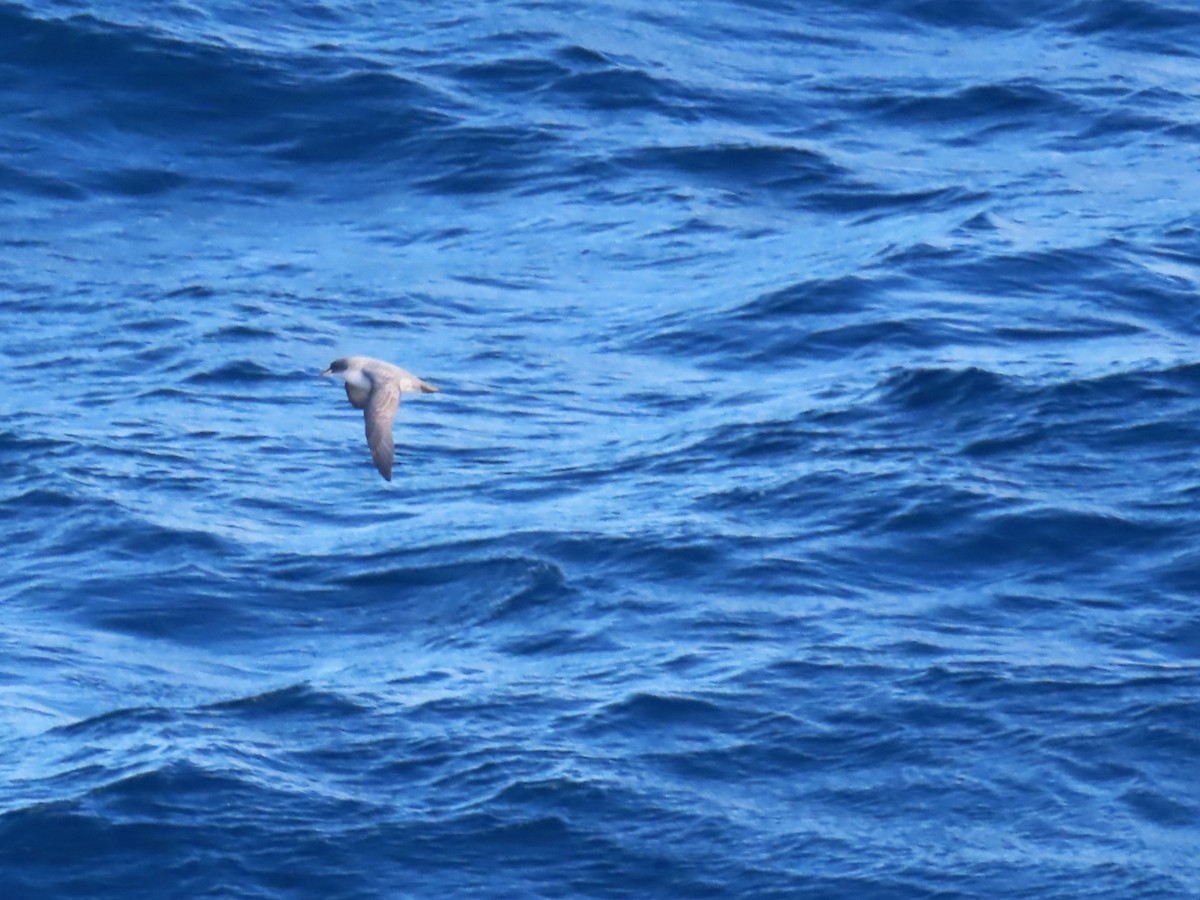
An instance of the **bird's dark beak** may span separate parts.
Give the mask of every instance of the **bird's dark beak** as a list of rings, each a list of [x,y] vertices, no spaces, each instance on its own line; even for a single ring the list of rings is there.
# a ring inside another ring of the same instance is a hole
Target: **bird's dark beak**
[[[332,369],[328,368],[320,372],[320,377],[328,376],[332,374]]]

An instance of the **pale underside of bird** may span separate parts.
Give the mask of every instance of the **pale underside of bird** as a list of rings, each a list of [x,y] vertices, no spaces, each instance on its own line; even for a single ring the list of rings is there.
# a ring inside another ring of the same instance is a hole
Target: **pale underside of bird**
[[[355,408],[363,410],[367,441],[374,463],[384,479],[391,481],[394,462],[393,422],[403,392],[435,393],[439,390],[404,369],[383,361],[363,356],[350,356],[335,360],[320,375],[337,377],[343,380],[348,399]]]

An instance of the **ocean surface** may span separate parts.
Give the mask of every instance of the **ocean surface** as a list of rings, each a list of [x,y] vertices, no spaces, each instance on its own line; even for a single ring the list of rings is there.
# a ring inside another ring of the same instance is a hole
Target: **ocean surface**
[[[756,0],[397,3],[343,0],[0,0],[0,896],[7,898],[1196,898],[1200,882],[1200,7],[1189,0]],[[319,370],[346,353],[390,359],[442,389],[401,403],[394,482],[373,470],[359,413]]]

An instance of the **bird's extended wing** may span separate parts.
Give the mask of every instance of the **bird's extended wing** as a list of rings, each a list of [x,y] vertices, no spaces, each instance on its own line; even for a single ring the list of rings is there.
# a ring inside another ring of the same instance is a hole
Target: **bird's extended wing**
[[[366,435],[374,463],[385,480],[391,481],[394,458],[393,422],[400,400],[400,390],[393,382],[378,383],[371,392],[364,414]]]

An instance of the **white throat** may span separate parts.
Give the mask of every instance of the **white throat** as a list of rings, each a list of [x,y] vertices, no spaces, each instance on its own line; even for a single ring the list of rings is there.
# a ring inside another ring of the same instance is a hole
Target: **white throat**
[[[361,389],[370,390],[372,386],[372,382],[362,369],[356,368],[348,368],[342,373],[345,383]]]

